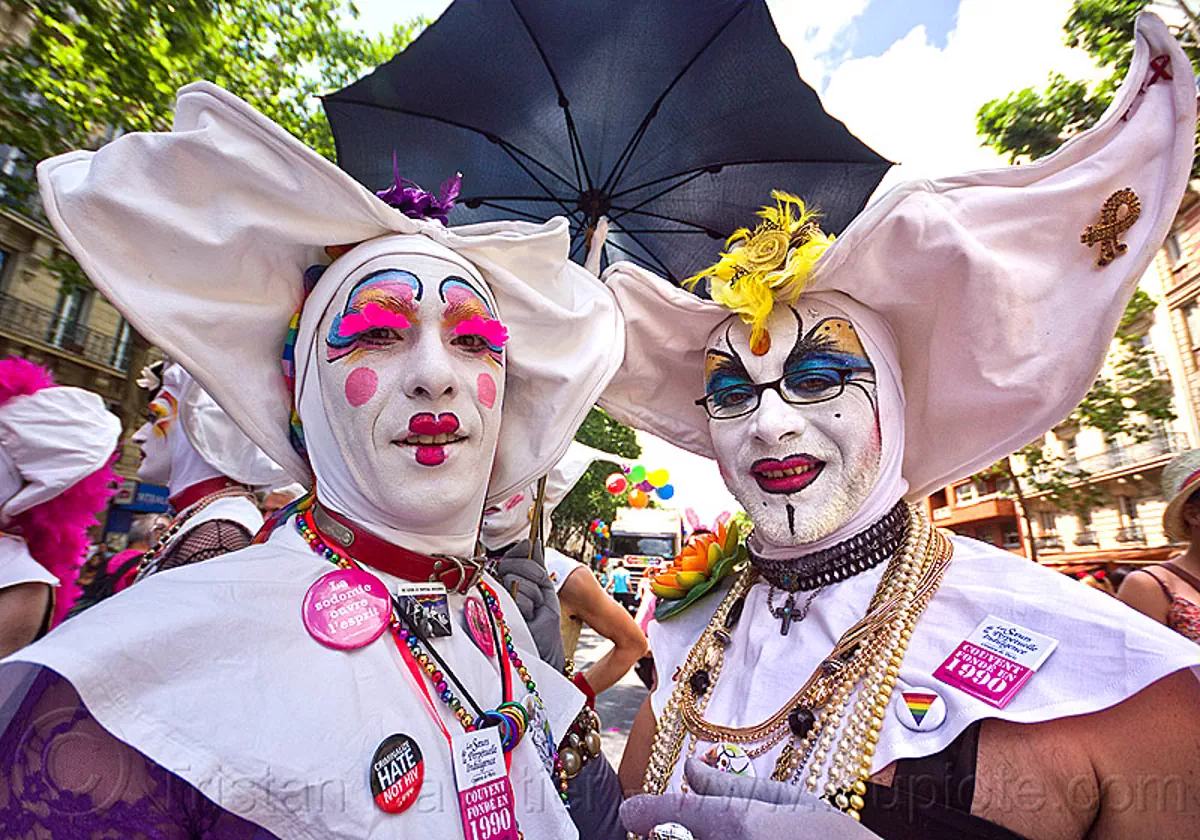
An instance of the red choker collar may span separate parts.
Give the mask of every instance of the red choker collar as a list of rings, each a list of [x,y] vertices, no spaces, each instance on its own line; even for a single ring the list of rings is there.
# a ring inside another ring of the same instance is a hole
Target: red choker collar
[[[306,523],[327,546],[348,555],[358,563],[405,580],[415,582],[442,582],[448,590],[464,594],[482,577],[482,565],[476,561],[420,554],[393,544],[367,531],[341,515],[327,509],[317,502],[307,511]]]
[[[177,514],[207,496],[229,488],[237,488],[243,490],[248,494],[252,492],[249,488],[225,476],[218,476],[188,486],[175,495],[168,499]]]

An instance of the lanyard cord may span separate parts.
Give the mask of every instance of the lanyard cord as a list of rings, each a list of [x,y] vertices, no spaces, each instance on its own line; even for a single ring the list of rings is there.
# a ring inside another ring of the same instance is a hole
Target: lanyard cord
[[[501,646],[505,643],[500,637],[497,622],[490,609],[485,609],[487,615],[501,675],[503,700],[507,703],[513,699],[512,688],[511,663],[505,653],[505,649]],[[482,587],[479,588],[482,595]]]
[[[401,622],[405,624],[407,630],[421,641],[425,650],[438,665],[445,677],[454,682],[462,694],[464,698],[474,711],[476,719],[484,717],[484,712],[467,690],[465,686],[449,667],[444,660],[437,652],[431,642],[422,636],[414,625],[405,618],[403,610],[400,609],[397,596],[393,594],[391,597],[393,609],[393,615]]]

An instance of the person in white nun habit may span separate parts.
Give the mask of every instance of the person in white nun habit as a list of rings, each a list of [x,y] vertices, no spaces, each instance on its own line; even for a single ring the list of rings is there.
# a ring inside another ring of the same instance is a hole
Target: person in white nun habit
[[[548,546],[544,550],[544,565],[558,602],[567,672],[590,700],[620,680],[647,651],[646,638],[628,613],[607,594],[586,565]],[[530,535],[538,489],[532,484],[498,504],[485,509],[480,539],[489,554],[504,554]],[[566,454],[546,476],[541,529],[548,539],[551,515],[592,464],[598,461],[610,461],[624,467],[632,466],[625,458],[573,441]],[[612,647],[586,671],[576,671],[573,660],[580,633],[585,623],[604,638],[612,642]],[[516,580],[516,596],[520,602],[521,592],[534,589],[525,580]]]
[[[115,489],[116,475],[110,470],[121,430],[119,419],[107,410],[100,395],[75,387],[56,386],[50,372],[22,358],[0,359],[0,655],[7,655],[35,640],[61,621],[80,592],[74,581],[89,546],[88,531]]]
[[[0,665],[0,694],[7,719],[0,743],[0,835],[73,838],[148,837],[411,838],[415,837],[574,838],[557,747],[585,698],[567,679],[539,661],[520,613],[474,552],[482,509],[549,471],[620,362],[624,326],[611,292],[568,257],[568,221],[447,227],[429,211],[449,210],[453,181],[437,197],[401,183],[378,197],[233,95],[202,81],[180,90],[172,133],[125,135],[96,152],[75,152],[41,163],[38,175],[49,219],[96,285],[139,331],[184,367],[255,443],[294,479],[314,488],[314,500],[251,548],[150,576]]]
[[[145,423],[131,437],[142,453],[137,475],[144,481],[167,485],[174,514],[170,525],[139,559],[136,579],[247,547],[264,522],[253,489],[277,485],[286,478],[284,470],[257,447],[199,384],[178,364],[160,362],[145,369],[137,383],[151,394]]]
[[[647,649],[646,639],[632,619],[599,585],[589,568],[545,544],[550,532],[550,516],[594,461],[606,460],[626,465],[621,457],[572,441],[567,451],[545,477],[544,485],[539,481],[484,509],[479,540],[489,555],[499,559],[497,573],[525,616],[542,660],[562,672],[584,693],[587,702],[571,725],[560,754],[572,797],[571,817],[583,840],[614,840],[625,837],[618,814],[622,796],[617,775],[602,752],[601,719],[595,710],[595,695],[615,683]],[[577,671],[573,658],[585,617],[594,630],[614,645],[586,671]],[[542,500],[541,517],[535,516],[539,494]]]
[[[628,323],[626,362],[600,402],[614,417],[717,460],[726,483],[754,522],[745,566],[737,566],[710,593],[687,604],[684,580],[650,627],[658,684],[630,734],[621,774],[626,788],[643,791],[621,808],[627,829],[656,837],[741,840],[789,837],[979,838],[1112,838],[1200,836],[1193,798],[1200,782],[1200,699],[1194,645],[1103,594],[997,548],[933,528],[918,500],[1037,438],[1072,410],[1094,381],[1126,304],[1173,222],[1193,164],[1196,113],[1192,66],[1159,19],[1143,15],[1128,77],[1099,123],[1036,164],[900,185],[868,208],[832,243],[798,200],[780,193],[754,229],[736,233],[719,262],[699,275],[713,297],[706,301],[630,264],[614,265],[606,275]]]

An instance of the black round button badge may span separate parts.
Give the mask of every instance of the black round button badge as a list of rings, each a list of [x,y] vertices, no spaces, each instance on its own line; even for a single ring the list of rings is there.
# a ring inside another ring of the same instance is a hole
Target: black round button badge
[[[416,802],[424,777],[424,765],[421,751],[415,740],[405,734],[395,734],[384,740],[377,749],[372,760],[370,785],[374,799],[379,808],[388,813],[398,814],[406,810]]]

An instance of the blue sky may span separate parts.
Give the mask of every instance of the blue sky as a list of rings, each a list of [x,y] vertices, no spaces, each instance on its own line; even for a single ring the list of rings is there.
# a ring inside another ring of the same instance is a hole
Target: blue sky
[[[924,26],[931,45],[941,49],[945,48],[949,34],[954,27],[960,0],[908,0],[901,2],[894,0],[872,0],[862,14],[836,41],[828,57],[833,63],[865,57],[880,56],[918,25]]]

